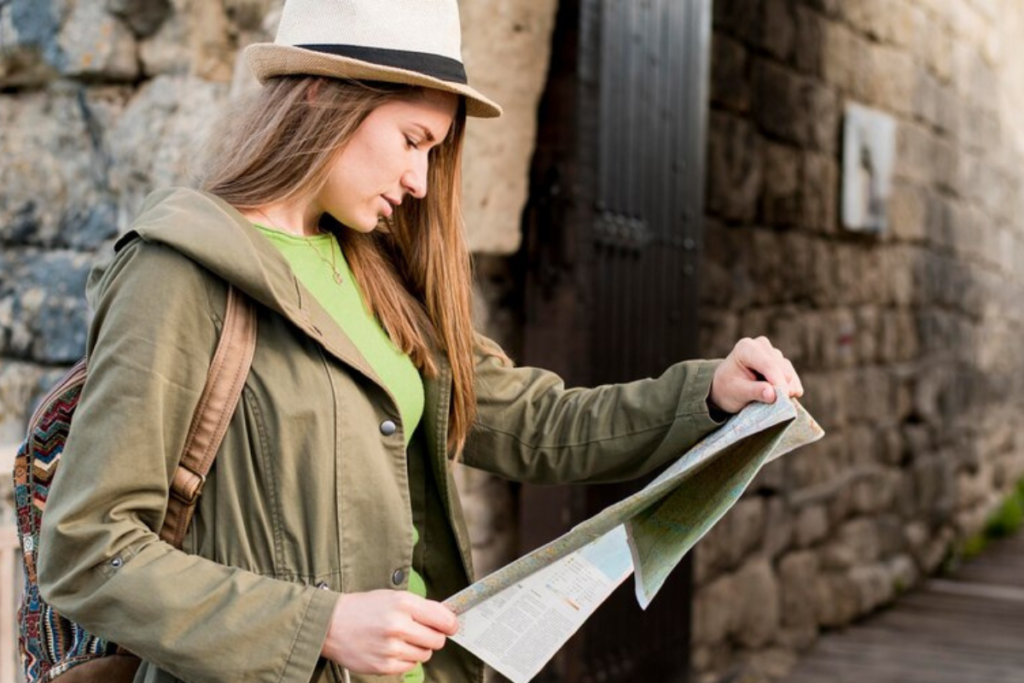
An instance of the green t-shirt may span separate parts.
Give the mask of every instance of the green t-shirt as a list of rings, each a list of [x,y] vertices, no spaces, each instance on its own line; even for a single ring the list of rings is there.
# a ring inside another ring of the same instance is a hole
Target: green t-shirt
[[[393,396],[398,405],[407,446],[422,417],[425,399],[422,378],[410,358],[395,346],[377,320],[366,308],[363,297],[337,241],[330,234],[302,237],[255,224],[256,228],[276,246],[290,264],[295,274],[349,337]],[[420,573],[410,569],[409,590],[423,598],[427,593],[425,583]],[[421,683],[424,679],[423,667],[418,665],[404,676],[404,683]],[[419,543],[419,534],[414,525],[414,543]],[[335,271],[340,275],[341,282],[336,282]]]

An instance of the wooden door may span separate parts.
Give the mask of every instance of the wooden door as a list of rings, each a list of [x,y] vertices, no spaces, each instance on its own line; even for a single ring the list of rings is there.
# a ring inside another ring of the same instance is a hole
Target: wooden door
[[[696,353],[698,268],[701,253],[711,0],[561,0],[555,31],[551,71],[540,109],[538,145],[532,169],[530,202],[524,218],[524,247],[519,257],[524,283],[524,362],[559,371],[569,385],[588,386],[658,375],[673,362]],[[689,667],[690,572],[681,566],[650,609],[641,613],[628,582],[602,608],[539,677],[540,682],[684,681]],[[524,552],[540,545],[611,503],[638,489],[644,481],[625,485],[578,487],[522,487],[520,494],[520,546]]]

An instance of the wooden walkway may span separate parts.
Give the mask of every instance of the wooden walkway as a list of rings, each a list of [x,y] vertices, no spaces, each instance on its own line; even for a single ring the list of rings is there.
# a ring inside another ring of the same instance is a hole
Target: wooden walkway
[[[1024,532],[1014,537],[994,543],[978,557],[967,563],[952,577],[930,580],[920,589],[901,597],[892,607],[844,630],[823,636],[782,683],[1024,683]]]

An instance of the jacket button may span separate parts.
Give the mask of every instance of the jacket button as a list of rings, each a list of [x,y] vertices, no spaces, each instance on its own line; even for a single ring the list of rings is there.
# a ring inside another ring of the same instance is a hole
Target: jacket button
[[[395,586],[400,586],[403,582],[405,577],[405,573],[403,569],[396,569],[392,576],[392,581]]]
[[[387,436],[391,436],[397,431],[397,427],[395,423],[391,420],[386,420],[380,424],[380,431],[383,435]]]
[[[120,569],[123,565],[123,559],[119,556],[113,558],[110,562],[110,566],[116,569]]]
[[[316,586],[316,588],[323,590],[329,590],[329,586],[326,582],[320,581]]]

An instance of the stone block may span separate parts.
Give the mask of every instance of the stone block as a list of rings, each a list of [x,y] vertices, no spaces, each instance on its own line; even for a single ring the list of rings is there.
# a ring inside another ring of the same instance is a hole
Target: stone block
[[[833,157],[825,153],[807,152],[802,156],[800,187],[801,191],[799,224],[803,227],[816,232],[835,234],[838,230],[838,197],[839,175],[838,165]]]
[[[732,36],[749,43],[756,43],[755,39],[760,29],[759,23],[762,17],[763,0],[721,0],[713,4],[713,25],[715,29],[725,32]]]
[[[60,70],[63,76],[80,79],[106,81],[132,81],[139,75],[136,40],[130,29],[119,19],[107,11],[105,0],[81,0],[73,3],[56,41],[62,55]]]
[[[467,127],[464,167],[474,171],[464,175],[464,208],[469,249],[477,253],[512,254],[519,248],[522,211],[528,196],[529,172],[536,139],[537,108],[546,83],[557,4],[556,0],[477,0],[460,4],[464,40],[463,53],[467,70],[475,87],[503,105],[505,112],[500,120],[472,120]]]
[[[0,109],[0,151],[5,161],[0,170],[0,244],[23,244],[53,247],[72,245],[87,248],[94,247],[117,231],[111,217],[112,200],[107,183],[111,162],[109,150],[110,128],[127,96],[122,88],[101,88],[87,89],[71,86],[9,98]]]
[[[850,579],[854,585],[858,596],[858,614],[866,614],[891,601],[895,594],[895,587],[885,565],[880,564],[859,565],[849,571]]]
[[[762,197],[762,218],[767,225],[796,225],[799,215],[800,203],[801,155],[798,149],[789,146],[766,142],[764,148],[764,183]]]
[[[835,258],[827,240],[820,236],[796,231],[786,231],[778,236],[778,243],[786,256],[786,266],[780,274],[780,281],[786,300],[818,307],[826,307],[835,301],[835,293],[832,263]]]
[[[50,387],[52,373],[36,364],[5,359],[0,365],[0,444],[9,444],[20,443],[25,437],[27,422],[40,399]],[[0,341],[3,337],[3,328],[11,322],[0,319]]]
[[[474,565],[481,575],[486,575],[510,562],[515,557],[515,524],[513,503],[509,482],[484,472],[465,467],[458,467],[455,478],[459,489],[471,542]]]
[[[861,478],[851,485],[852,506],[854,514],[863,514],[867,515],[876,514],[890,508],[896,494],[895,486],[897,482],[893,478],[888,472],[884,471]]]
[[[858,563],[871,562],[881,558],[881,544],[878,523],[874,518],[862,517],[851,520],[841,526],[834,542],[851,550]]]
[[[853,354],[859,364],[870,365],[880,361],[879,349],[881,337],[881,322],[882,314],[877,306],[869,305],[856,308],[853,312],[852,326],[853,330],[852,337]]]
[[[937,188],[952,194],[956,193],[958,178],[957,170],[960,151],[944,138],[938,136],[933,142],[931,160],[934,170],[934,180]]]
[[[873,249],[871,245],[866,243],[841,242],[831,245],[835,255],[833,266],[838,301],[848,305],[862,305],[873,301],[873,291],[881,287],[881,255],[885,251]]]
[[[797,451],[786,456],[787,483],[795,493],[794,503],[802,504],[810,494],[806,490],[819,491],[847,467],[848,457],[848,442],[837,433],[829,432],[827,438],[804,447]],[[817,500],[817,496],[811,496],[810,500]]]
[[[749,111],[751,98],[751,88],[749,80],[748,55],[746,47],[723,32],[715,32],[712,43],[711,79],[710,83],[711,101],[725,108],[738,112]]]
[[[826,504],[830,528],[834,529],[854,514],[852,488],[848,486],[840,486],[833,490]]]
[[[766,506],[766,521],[763,548],[766,555],[770,558],[775,558],[792,546],[795,529],[795,521],[793,511],[782,496],[772,496],[767,499]]]
[[[826,537],[829,531],[828,515],[825,507],[821,505],[810,505],[801,509],[796,515],[795,534],[795,546],[802,548],[807,547]]]
[[[825,54],[828,47],[825,41],[826,27],[826,20],[821,14],[802,4],[795,4],[796,44],[800,47],[794,53],[794,61],[797,69],[811,76],[818,77],[822,76]]]
[[[762,648],[773,641],[781,620],[781,604],[779,583],[768,560],[764,558],[754,558],[735,574],[735,587],[740,607],[734,634],[736,641],[742,646],[752,648]]]
[[[936,76],[922,66],[918,66],[915,70],[912,91],[912,110],[914,117],[923,122],[936,127],[939,125],[940,113],[943,104],[942,95],[942,86]]]
[[[920,560],[920,555],[924,550],[931,536],[931,530],[928,524],[922,520],[916,519],[905,524],[904,529],[904,537],[906,546],[912,555]]]
[[[193,42],[191,35],[193,20],[187,12],[178,11],[173,13],[157,27],[155,31],[139,41],[139,59],[142,72],[148,78],[173,75],[182,76],[190,73],[194,54]],[[272,41],[272,36],[261,36],[262,40]],[[248,66],[243,66],[244,71],[248,72]]]
[[[919,295],[917,288],[916,276],[919,262],[922,251],[919,247],[899,245],[882,251],[879,255],[881,265],[880,274],[883,279],[882,285],[885,293],[882,302],[900,307],[909,305],[917,300]]]
[[[787,62],[793,58],[797,35],[796,20],[794,12],[794,3],[787,0],[764,0],[763,11],[763,30],[761,34],[761,46],[771,55],[780,61]],[[799,49],[804,49],[802,44]]]
[[[58,76],[61,56],[56,37],[60,29],[60,19],[53,2],[46,0],[38,0],[31,2],[7,3],[0,12],[0,34],[3,38],[3,45],[0,51],[0,87],[22,87],[43,85]]]
[[[843,626],[851,622],[859,613],[859,594],[856,586],[850,578],[844,573],[829,572],[821,575],[816,582],[815,589],[815,610],[818,623],[825,627],[836,627]]]
[[[147,38],[155,33],[172,12],[173,8],[169,0],[107,0],[107,8],[110,12],[124,21],[138,38]]]
[[[728,313],[716,314],[704,311],[701,315],[700,348],[702,349],[701,356],[708,358],[723,358],[729,353],[739,338],[739,320],[737,315]]]
[[[955,500],[956,486],[952,462],[941,455],[919,459],[914,462],[911,473],[914,478],[917,508],[921,513],[928,512],[934,515],[942,515],[951,509]]]
[[[84,302],[85,282],[93,261],[90,255],[66,251],[34,252],[23,250],[20,255],[19,264],[12,269],[10,280],[0,294],[10,308],[10,327],[0,330],[0,353],[47,364],[70,364],[84,356],[87,331],[87,312]]]
[[[903,419],[899,424],[883,428],[877,432],[877,438],[882,464],[891,467],[902,476],[902,470],[897,467],[902,464],[906,446],[902,429],[907,420]]]
[[[757,203],[763,186],[763,165],[760,139],[749,122],[741,118],[718,112],[712,112],[708,133],[708,184],[707,211],[727,221],[751,222],[756,214]]]
[[[858,335],[858,330],[854,314],[851,309],[843,307],[834,309],[818,316],[820,322],[813,327],[818,334],[816,346],[818,352],[816,356],[818,365],[822,367],[836,369],[854,366],[856,359],[856,347]]]
[[[230,125],[221,118],[227,107],[228,85],[185,76],[161,76],[148,81],[132,99],[109,133],[111,155],[113,162],[109,179],[111,188],[119,197],[119,214],[129,217],[137,215],[144,199],[154,188],[177,185],[194,185],[204,171],[205,155],[217,153],[216,125]]]
[[[884,563],[896,596],[917,585],[919,578],[919,572],[916,564],[910,555],[903,554],[895,557]]]
[[[865,100],[881,108],[900,115],[911,115],[913,108],[912,103],[915,79],[915,67],[912,57],[903,50],[880,45],[871,46],[870,53],[872,78],[868,81]]]
[[[879,367],[861,367],[854,377],[852,389],[854,393],[850,402],[848,416],[853,421],[862,421],[877,426],[889,423],[893,420],[895,395],[893,377],[887,369]]]
[[[721,643],[736,627],[742,607],[739,603],[735,576],[727,575],[696,591],[694,595],[693,610],[693,643],[698,646]]]
[[[923,56],[925,63],[931,71],[941,82],[946,83],[951,82],[953,75],[953,62],[952,58],[955,42],[946,25],[938,22],[925,13],[921,18],[921,26],[916,53]]]
[[[801,380],[805,389],[805,395],[802,400],[805,407],[821,424],[827,433],[840,430],[848,423],[847,413],[849,397],[848,378],[844,373],[834,371],[801,373]]]
[[[928,540],[919,562],[922,573],[933,574],[950,555],[956,535],[951,527],[942,527],[935,535]]]
[[[897,126],[896,143],[896,159],[894,169],[894,176],[924,186],[931,184],[936,170],[933,165],[935,155],[934,150],[934,137],[921,125],[900,121]]]
[[[862,101],[870,100],[872,80],[878,76],[874,72],[874,60],[870,54],[873,46],[868,40],[845,25],[837,22],[828,22],[826,33],[826,42],[827,47],[823,71],[826,82],[835,86],[845,94]]]
[[[810,7],[820,12],[830,19],[837,19],[842,17],[843,0],[806,0],[806,4]]]
[[[842,16],[853,28],[870,38],[875,42],[889,39],[888,20],[893,10],[890,3],[885,0],[847,0],[842,6]]]
[[[765,59],[755,58],[753,66],[754,118],[759,127],[768,134],[795,145],[804,146],[816,140],[812,136],[812,131],[823,137],[814,126],[826,126],[830,123],[827,110],[832,101],[825,96],[820,96],[819,92],[827,89],[796,72]],[[817,121],[814,117],[825,114],[826,122]]]
[[[780,300],[782,295],[781,284],[784,254],[778,247],[780,240],[779,234],[762,229],[751,229],[744,228],[731,231],[734,242],[734,261],[732,269],[733,289],[733,305],[741,310],[750,306],[764,306]],[[767,319],[763,309],[745,310],[738,331],[742,336],[756,337],[770,332],[765,323]]]
[[[889,203],[889,226],[894,238],[898,240],[915,242],[923,240],[926,235],[927,217],[927,192],[919,185],[903,181],[896,181],[893,186],[892,193]]]
[[[706,534],[697,547],[696,566],[696,579],[699,586],[723,572],[734,569],[742,563],[753,551],[761,546],[765,533],[765,504],[763,498],[756,496],[742,498],[724,518]]]
[[[798,551],[784,556],[779,562],[779,579],[781,590],[781,622],[783,627],[795,629],[817,629],[817,620],[815,610],[815,590],[819,574],[819,559],[813,551]]]
[[[952,141],[956,142],[965,118],[963,102],[958,96],[950,85],[940,81],[937,94],[938,100],[935,123],[940,133]]]
[[[807,111],[806,123],[808,127],[807,134],[810,148],[827,154],[834,162],[839,153],[842,115],[840,98],[834,88],[821,85],[814,81],[805,80],[801,92],[801,107]]]
[[[855,424],[848,427],[844,433],[844,437],[847,441],[850,456],[849,460],[851,467],[859,471],[878,471],[881,459],[881,445],[877,430],[873,425],[865,424]]]
[[[884,3],[884,10],[881,18],[883,39],[897,47],[905,49],[916,56],[920,56],[921,52],[917,50],[920,38],[919,33],[924,28],[925,15],[921,8],[915,4],[906,2],[898,3]]]

